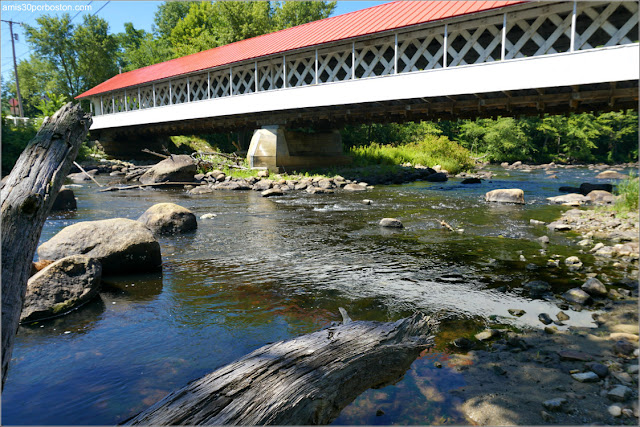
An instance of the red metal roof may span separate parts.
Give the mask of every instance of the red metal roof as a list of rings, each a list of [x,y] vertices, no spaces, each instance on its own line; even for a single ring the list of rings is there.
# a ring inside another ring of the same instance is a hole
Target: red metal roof
[[[397,1],[305,24],[233,43],[179,58],[119,74],[76,97],[77,99],[207,69],[302,48],[315,46],[323,44],[444,19],[498,8],[515,4],[523,3],[523,1]]]

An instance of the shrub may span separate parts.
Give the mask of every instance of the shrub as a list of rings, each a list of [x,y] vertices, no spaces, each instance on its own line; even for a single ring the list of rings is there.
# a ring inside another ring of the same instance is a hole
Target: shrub
[[[629,177],[618,184],[616,188],[616,194],[619,196],[614,206],[614,210],[621,213],[638,212],[639,188],[639,183],[638,176],[632,172]]]

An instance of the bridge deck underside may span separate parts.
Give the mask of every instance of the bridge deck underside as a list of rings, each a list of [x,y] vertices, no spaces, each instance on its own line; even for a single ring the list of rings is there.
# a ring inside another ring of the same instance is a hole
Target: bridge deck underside
[[[602,112],[626,109],[638,109],[638,80],[620,82],[578,85],[537,89],[530,89],[409,99],[328,106],[281,111],[264,112],[150,124],[107,130],[120,135],[211,133],[244,129],[256,129],[266,125],[280,124],[289,127],[335,128],[348,124],[375,122],[402,122],[422,120],[454,120],[460,118],[479,118],[501,116],[516,116],[593,111]]]

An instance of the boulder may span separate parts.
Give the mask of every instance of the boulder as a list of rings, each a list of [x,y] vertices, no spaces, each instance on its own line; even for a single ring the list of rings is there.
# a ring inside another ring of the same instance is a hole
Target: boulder
[[[280,189],[272,188],[261,192],[261,196],[264,197],[281,196],[285,193]]]
[[[166,234],[181,233],[191,231],[197,229],[197,221],[195,215],[189,210],[183,207],[173,203],[160,203],[152,206],[148,209],[139,217],[137,221],[142,223],[155,233],[162,234]]]
[[[598,179],[626,179],[628,176],[612,170],[608,170],[602,172],[595,177]]]
[[[437,172],[427,176],[425,179],[429,182],[444,182],[448,180],[447,174],[442,172]]]
[[[569,194],[556,196],[554,197],[549,197],[546,199],[552,203],[559,204],[583,204],[591,201],[592,200],[588,197],[578,193],[571,193]]]
[[[194,195],[203,194],[207,194],[215,192],[215,190],[212,186],[208,185],[200,185],[188,191],[188,194]]]
[[[611,193],[607,191],[601,190],[593,190],[586,195],[590,200],[592,204],[600,205],[613,204],[616,200],[615,196]]]
[[[485,201],[489,202],[506,203],[521,204],[525,204],[524,195],[523,190],[519,189],[499,189],[490,191],[485,194]]]
[[[608,191],[606,192],[612,193],[613,191],[613,185],[609,184],[600,184],[582,183],[579,188],[577,192],[583,195],[587,195],[591,192],[595,190]]]
[[[393,218],[384,218],[380,221],[379,225],[382,227],[391,228],[403,228],[403,225],[401,221],[397,219]]]
[[[462,181],[461,180],[461,184],[481,184],[482,180],[479,178],[471,177],[473,178],[467,178]]]
[[[256,191],[265,191],[271,189],[273,186],[273,181],[272,181],[268,179],[261,179],[261,180],[252,185],[254,186],[251,188]]]
[[[238,181],[226,181],[216,184],[214,188],[218,190],[243,191],[252,189],[252,186],[242,179]]]
[[[581,287],[582,291],[583,290],[592,296],[601,297],[606,296],[608,292],[606,287],[601,281],[596,278],[589,278]]]
[[[90,300],[98,294],[102,272],[101,263],[95,259],[85,255],[73,255],[61,259],[47,266],[29,279],[20,319],[20,323],[28,323],[65,314]]]
[[[163,160],[155,165],[142,175],[138,180],[143,184],[152,184],[164,182],[192,182],[197,171],[197,166],[195,161],[188,155],[172,155],[168,158]]]
[[[57,260],[71,255],[82,254],[95,258],[101,262],[103,275],[108,275],[157,271],[161,268],[161,261],[160,245],[146,226],[136,221],[123,218],[116,218],[105,220],[80,222],[65,228],[38,248],[38,254],[41,259]]]
[[[565,292],[562,296],[565,300],[582,305],[586,303],[590,300],[590,296],[586,292],[579,288],[574,288]]]
[[[343,188],[343,190],[352,192],[361,191],[366,191],[366,187],[358,184],[351,183],[346,185]]]
[[[73,193],[72,189],[63,186],[58,193],[54,202],[52,206],[51,211],[62,211],[75,210],[77,209],[77,205],[74,193]]]
[[[334,189],[328,189],[311,186],[306,187],[306,192],[310,194],[330,194],[334,193]]]

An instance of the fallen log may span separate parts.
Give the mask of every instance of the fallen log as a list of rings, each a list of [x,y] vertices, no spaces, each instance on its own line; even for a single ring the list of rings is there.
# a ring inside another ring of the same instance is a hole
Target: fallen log
[[[122,190],[138,189],[146,187],[168,186],[173,185],[177,186],[180,185],[203,185],[208,183],[206,182],[159,182],[161,183],[140,184],[127,186],[117,187],[119,186],[114,186],[99,190],[99,192],[119,191]]]
[[[169,158],[169,155],[166,155],[155,152],[145,148],[141,150],[142,152],[154,155],[163,159],[165,159]]]
[[[419,313],[393,323],[350,320],[343,312],[344,324],[332,326],[317,332],[267,345],[170,394],[148,409],[129,420],[124,424],[163,425],[224,425],[229,424],[252,425],[274,424],[287,425],[327,424],[337,417],[342,409],[366,389],[394,383],[401,378],[420,352],[433,344],[433,334],[437,322]]]
[[[92,122],[90,116],[82,111],[79,105],[68,103],[52,116],[46,119],[36,136],[31,140],[17,161],[1,191],[2,253],[2,387],[5,382],[13,345],[18,326],[33,258],[43,225],[63,182],[67,175]]]

